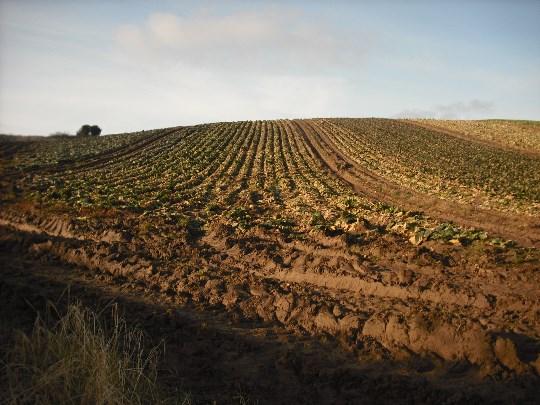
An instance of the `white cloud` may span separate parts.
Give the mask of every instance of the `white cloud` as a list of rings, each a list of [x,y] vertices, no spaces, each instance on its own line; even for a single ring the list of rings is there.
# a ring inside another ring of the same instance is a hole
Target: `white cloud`
[[[302,77],[302,78],[286,75],[281,76],[271,76],[262,78],[258,84],[254,99],[259,100],[259,106],[265,113],[275,117],[291,118],[301,116],[323,116],[339,114],[340,109],[344,108],[347,101],[345,97],[347,93],[347,81],[339,78],[330,78],[322,76]]]
[[[309,21],[307,17],[289,8],[282,7],[255,12],[241,12],[225,15],[196,14],[188,16],[180,16],[168,13],[153,13],[140,25],[124,25],[118,28],[115,39],[121,53],[132,58],[142,57],[213,70],[254,71],[274,72],[282,74],[328,73],[349,66],[357,66],[363,63],[367,49],[368,39],[356,37],[335,27],[331,27],[318,20]]]
[[[464,40],[456,40],[463,52],[448,48],[430,36],[418,36],[396,25],[382,14],[376,19],[362,6],[335,8],[335,4],[313,7],[305,2],[292,7],[283,2],[267,6],[217,2],[205,3],[209,9],[194,9],[201,3],[193,2],[168,7],[177,13],[163,12],[162,5],[135,4],[128,9],[120,2],[25,2],[0,0],[0,131],[47,134],[58,130],[76,130],[84,122],[98,123],[106,133],[217,121],[324,116],[388,116],[407,107],[399,116],[478,118],[488,115],[517,118],[537,118],[540,110],[537,58],[528,57],[505,45],[505,50],[514,56],[509,65],[479,58],[483,49],[478,45],[473,56]]]
[[[122,115],[126,110],[137,111],[127,129],[148,127],[147,122],[155,122],[154,126],[159,126],[230,120],[323,116],[338,114],[348,107],[350,84],[346,78],[351,66],[358,71],[365,60],[368,40],[362,39],[362,45],[348,33],[318,20],[309,20],[307,16],[287,7],[274,8],[253,12],[239,12],[223,15],[200,13],[184,16],[167,13],[152,13],[140,24],[121,25],[115,32],[112,58],[122,74],[110,80],[109,98],[114,100],[116,94],[122,94],[121,101],[131,98],[114,109]]]

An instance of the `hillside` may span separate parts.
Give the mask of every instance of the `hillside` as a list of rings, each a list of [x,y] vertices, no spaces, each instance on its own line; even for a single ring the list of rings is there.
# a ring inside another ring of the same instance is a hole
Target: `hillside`
[[[457,403],[475,401],[533,401],[540,368],[540,123],[516,121],[458,121],[324,118],[304,120],[250,121],[206,124],[84,139],[0,140],[0,236],[2,276],[10,297],[30,288],[34,294],[45,294],[45,284],[85,286],[77,293],[88,298],[89,293],[149,303],[146,312],[158,315],[149,328],[155,338],[165,338],[173,357],[184,358],[179,374],[189,387],[214,398],[229,385],[241,380],[252,397],[266,403],[268,393],[279,386],[287,400],[297,402],[343,397],[345,401],[398,401],[436,402],[450,395]],[[191,350],[163,331],[171,325],[187,325],[201,335],[199,367]],[[225,343],[222,348],[201,324],[210,325]]]

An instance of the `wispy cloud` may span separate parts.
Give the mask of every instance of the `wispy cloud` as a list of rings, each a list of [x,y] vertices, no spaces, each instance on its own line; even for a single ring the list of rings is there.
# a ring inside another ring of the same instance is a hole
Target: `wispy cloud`
[[[448,119],[464,119],[478,117],[484,115],[486,116],[493,112],[494,108],[494,103],[489,101],[474,99],[467,102],[458,102],[447,104],[433,106],[432,108],[424,109],[406,109],[395,115],[398,118],[425,118]]]

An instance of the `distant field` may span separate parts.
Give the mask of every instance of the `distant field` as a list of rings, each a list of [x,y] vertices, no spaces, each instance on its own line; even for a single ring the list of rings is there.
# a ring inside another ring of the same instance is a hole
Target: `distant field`
[[[441,120],[425,119],[423,120],[411,120],[419,123],[446,130],[454,131],[462,135],[481,140],[492,142],[499,145],[518,149],[526,151],[540,152],[540,121],[512,120]]]
[[[173,314],[188,310],[216,328],[218,336],[241,333],[249,349],[221,348],[213,341],[198,355],[215,374],[225,367],[238,378],[248,378],[243,364],[258,364],[260,375],[287,375],[290,381],[271,384],[323,386],[329,375],[339,376],[340,386],[350,382],[352,400],[380,398],[368,388],[385,379],[402,378],[397,386],[390,384],[387,395],[421,403],[424,394],[442,400],[462,389],[465,400],[531,398],[540,370],[540,153],[540,123],[502,120],[455,121],[369,119],[314,119],[215,123],[85,139],[22,140],[0,137],[0,243],[5,277],[15,283],[23,277],[44,278],[43,263],[54,267],[55,283],[68,279],[97,290],[107,287],[119,298],[137,294],[156,307],[143,314],[165,314],[150,331],[160,338],[160,329],[183,324]],[[282,342],[303,341],[290,350],[276,344],[275,335]],[[321,343],[341,351],[331,361]],[[179,372],[184,381],[198,382],[192,372]],[[453,382],[456,374],[463,381],[457,389]],[[314,389],[312,400],[326,391]],[[212,333],[200,326],[206,340]],[[173,347],[191,353],[176,341]],[[504,389],[491,383],[504,380]],[[279,362],[272,351],[279,346]],[[364,377],[370,384],[357,384]]]
[[[0,141],[3,145],[1,152],[4,160],[9,160],[10,166],[22,169],[32,167],[42,167],[48,165],[55,165],[70,160],[74,160],[81,159],[124,146],[129,143],[150,136],[157,131],[137,132],[139,133],[110,135],[99,137],[92,137],[80,138],[72,136],[59,138],[49,137],[32,137],[0,135]]]
[[[426,193],[438,195],[447,199],[476,204],[489,208],[535,213],[540,209],[540,159],[521,154],[513,150],[505,150],[489,145],[479,145],[466,140],[404,122],[392,120],[350,120],[345,119],[332,121],[341,127],[332,133],[345,152],[360,164],[369,164],[372,170],[409,188],[419,189]],[[351,131],[352,135],[347,135],[342,128]]]

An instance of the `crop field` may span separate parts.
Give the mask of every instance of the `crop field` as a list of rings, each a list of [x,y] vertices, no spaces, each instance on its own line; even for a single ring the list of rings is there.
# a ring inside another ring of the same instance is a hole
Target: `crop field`
[[[455,135],[459,135],[464,136],[470,139],[477,139],[527,152],[540,153],[540,123],[537,121],[532,121],[486,120],[470,121],[461,120],[457,121],[449,120],[433,120],[426,119],[412,121],[432,128],[450,131]]]
[[[244,121],[169,128],[81,140],[66,138],[35,140],[0,138],[0,250],[2,298],[31,293],[36,297],[71,284],[74,293],[90,301],[102,297],[124,301],[134,322],[140,322],[152,337],[165,340],[167,363],[164,379],[202,393],[201,402],[218,398],[233,401],[223,392],[231,387],[259,403],[272,403],[270,394],[279,388],[284,403],[402,403],[535,402],[540,370],[540,123],[526,121],[460,121],[322,118],[306,120]]]

